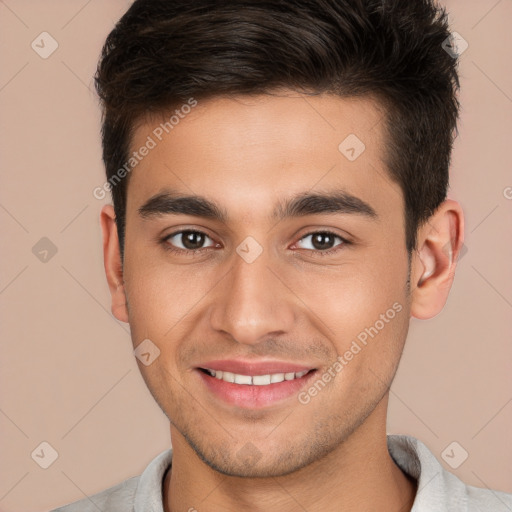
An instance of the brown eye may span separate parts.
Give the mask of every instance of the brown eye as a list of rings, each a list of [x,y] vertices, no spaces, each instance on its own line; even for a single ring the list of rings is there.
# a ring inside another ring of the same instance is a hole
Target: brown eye
[[[213,246],[213,240],[211,245],[205,247],[204,244],[207,239],[212,240],[206,234],[200,231],[190,230],[183,230],[170,235],[165,238],[165,242],[175,247],[179,250],[188,251],[193,251]]]
[[[302,242],[310,237],[310,242],[304,244],[307,246],[302,246],[302,248],[315,251],[327,252],[334,249],[339,245],[343,245],[348,242],[340,236],[336,234],[326,231],[319,231],[312,233],[308,234],[300,239],[299,243],[304,243]],[[335,244],[336,239],[340,240],[342,243]]]

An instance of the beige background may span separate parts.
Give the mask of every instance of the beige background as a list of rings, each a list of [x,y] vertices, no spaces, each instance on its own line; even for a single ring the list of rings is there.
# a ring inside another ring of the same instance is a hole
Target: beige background
[[[105,182],[100,157],[99,111],[91,80],[102,43],[115,22],[129,5],[129,1],[72,0],[0,0],[0,145],[1,165],[0,222],[2,229],[0,287],[1,328],[0,411],[1,466],[0,473],[0,511],[44,511],[97,492],[141,472],[150,460],[169,446],[168,422],[145,387],[132,352],[128,326],[112,318],[102,263],[99,211],[104,201],[95,200],[91,191]],[[470,455],[454,473],[470,484],[512,492],[512,236],[512,181],[510,155],[512,129],[511,0],[449,0],[453,28],[470,44],[461,59],[463,113],[453,159],[450,196],[461,203],[466,215],[466,254],[462,257],[449,301],[441,314],[429,321],[412,320],[408,342],[391,394],[388,432],[414,434],[440,458],[444,448],[456,440]],[[42,59],[30,46],[42,31],[48,31],[60,46],[48,59]],[[40,468],[30,455],[45,440],[58,452],[58,459],[47,469]],[[45,236],[57,247],[57,253],[43,263],[31,250]]]

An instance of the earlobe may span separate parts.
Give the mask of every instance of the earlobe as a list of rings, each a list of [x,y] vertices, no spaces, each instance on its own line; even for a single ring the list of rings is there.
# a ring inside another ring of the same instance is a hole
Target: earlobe
[[[412,295],[411,306],[411,316],[420,319],[429,319],[441,312],[447,300],[455,274],[456,258],[462,246],[464,237],[464,220],[462,208],[455,200],[447,199],[439,207],[424,226],[418,232],[418,250],[414,253],[411,274]]]
[[[106,205],[101,209],[100,220],[103,238],[103,247],[104,265],[106,276],[112,299],[111,308],[113,315],[119,320],[128,323],[128,315],[127,302],[124,284],[123,271],[120,254],[120,248],[114,209],[111,205]]]

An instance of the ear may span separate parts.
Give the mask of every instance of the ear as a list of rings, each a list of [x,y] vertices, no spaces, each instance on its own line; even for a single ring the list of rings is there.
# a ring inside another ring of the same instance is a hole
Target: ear
[[[120,247],[114,209],[112,205],[105,205],[101,211],[100,219],[103,237],[104,268],[112,299],[111,310],[114,316],[119,320],[128,323],[128,311],[124,285],[123,271],[120,254]]]
[[[458,257],[463,245],[464,237],[464,218],[462,209],[459,203],[450,199],[446,199],[424,225],[418,230],[417,249],[413,254],[411,269],[411,315],[419,319],[428,319],[437,315],[443,308],[447,300],[453,281]]]

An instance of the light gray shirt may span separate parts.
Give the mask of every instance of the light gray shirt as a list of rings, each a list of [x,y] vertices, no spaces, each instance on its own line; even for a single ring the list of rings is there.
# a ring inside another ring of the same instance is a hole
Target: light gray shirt
[[[457,477],[444,469],[435,457],[423,443],[413,437],[404,435],[387,435],[388,450],[393,459],[402,470],[418,481],[417,493],[411,512],[512,512],[512,494],[466,485]],[[94,495],[57,509],[52,512],[128,512],[164,512],[162,487],[166,472],[171,467],[172,455],[172,448],[164,451],[152,460],[141,475],[134,477]]]

